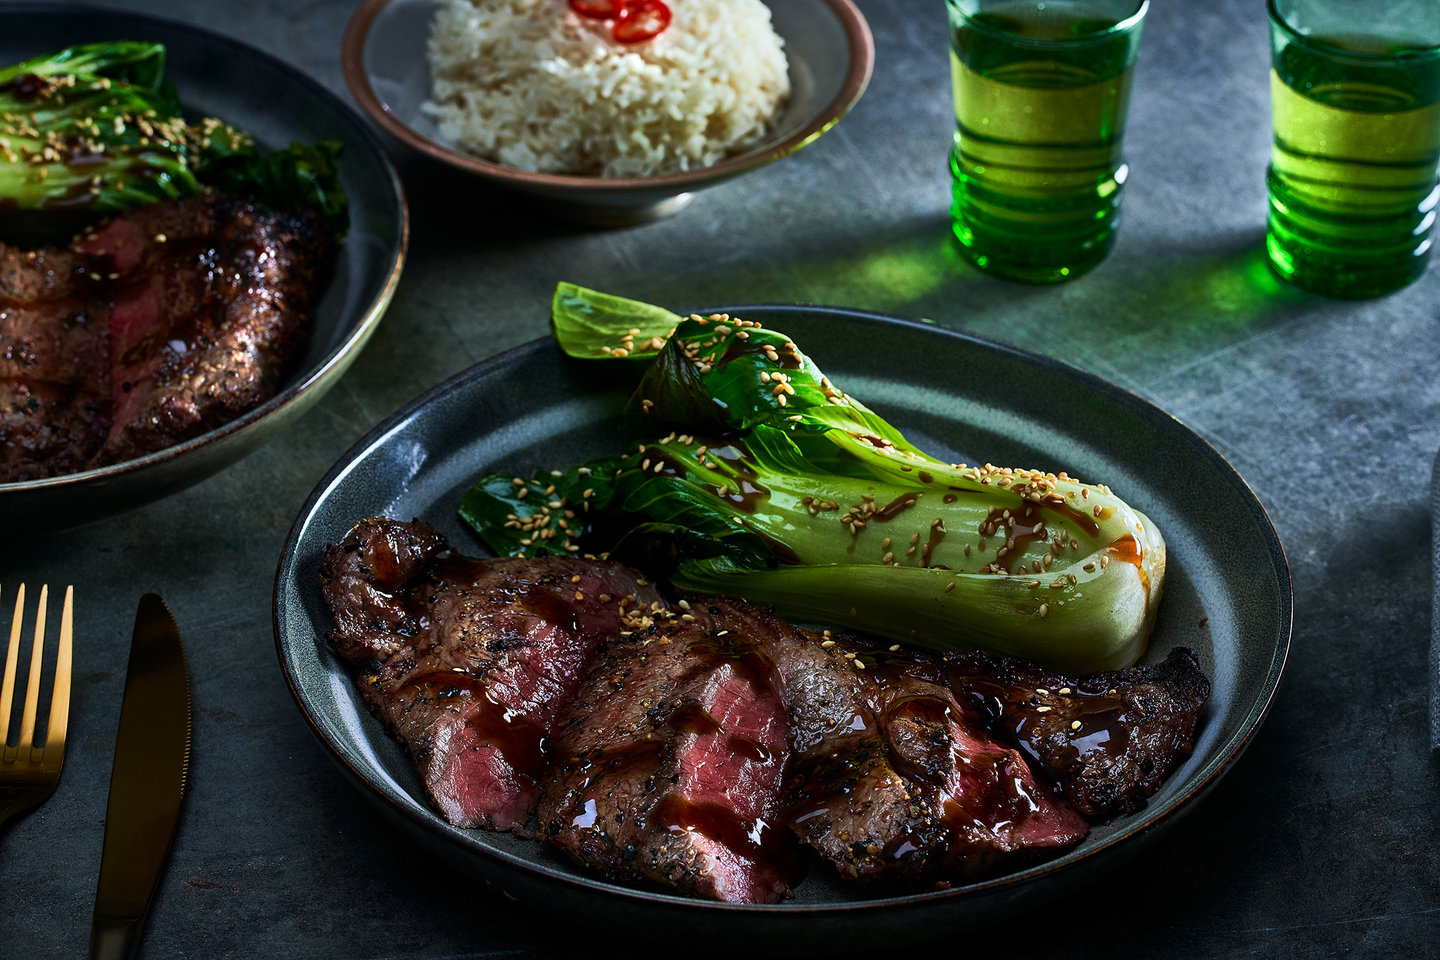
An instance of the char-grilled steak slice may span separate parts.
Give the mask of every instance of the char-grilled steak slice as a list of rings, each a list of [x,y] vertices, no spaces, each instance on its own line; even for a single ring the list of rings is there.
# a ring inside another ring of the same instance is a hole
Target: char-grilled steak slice
[[[974,653],[946,654],[946,674],[953,688],[969,699],[994,730],[1016,744],[1055,779],[1066,798],[1092,820],[1139,811],[1175,766],[1191,753],[1197,722],[1211,689],[1191,650],[1178,647],[1158,664],[1068,679],[1025,660]]]
[[[774,903],[788,892],[794,842],[781,822],[788,726],[760,637],[724,632],[703,621],[675,617],[607,642],[565,712],[558,734],[555,763],[538,808],[539,822],[550,840],[580,862],[616,878],[651,880],[694,896],[731,902]]]
[[[105,438],[111,404],[108,375],[108,304],[93,299],[92,283],[81,268],[86,259],[66,250],[27,251],[0,244],[0,483],[22,481],[83,470]]]
[[[314,216],[290,217],[267,212],[247,200],[203,196],[141,207],[95,228],[67,248],[27,251],[0,243],[0,484],[56,476],[139,457],[192,438],[230,421],[274,396],[305,343],[331,249]]]
[[[356,683],[366,703],[408,747],[428,794],[447,820],[455,825],[524,832],[548,758],[545,742],[599,642],[620,632],[622,617],[641,604],[659,603],[657,594],[639,575],[619,565],[565,558],[476,560],[455,554],[441,534],[424,524],[376,518],[360,522],[339,544],[328,548],[319,577],[336,625],[329,638],[334,650],[357,667]]]
[[[970,879],[1007,862],[1023,862],[1069,846],[1086,836],[1087,822],[1035,778],[1018,752],[993,740],[942,683],[939,661],[925,654],[882,650],[857,638],[817,636],[742,602],[709,597],[694,603],[685,621],[665,620],[609,646],[568,709],[559,735],[558,764],[541,802],[540,818],[552,839],[580,860],[611,873],[658,879],[693,894],[713,897],[769,901],[750,861],[767,859],[753,825],[777,823],[774,805],[779,802],[795,835],[849,878],[873,880]],[[788,719],[790,753],[782,800],[755,796],[756,788],[776,785],[769,759],[784,748],[759,735]],[[725,690],[723,720],[705,698]],[[686,750],[699,750],[706,762],[686,764]],[[735,863],[751,870],[737,882]]]
[[[1089,826],[1043,782],[1038,782],[1018,752],[991,739],[970,710],[942,684],[938,660],[921,652],[889,650],[847,635],[821,636],[786,625],[751,607],[716,600],[731,616],[731,628],[745,630],[740,621],[771,637],[767,646],[791,721],[795,753],[792,763],[788,815],[795,833],[847,878],[871,880],[971,880],[1004,864],[1018,864],[1050,855],[1083,839]]]
[[[74,249],[96,259],[88,269],[101,272],[110,284],[109,354],[113,405],[111,426],[93,465],[120,462],[163,449],[227,423],[273,396],[306,340],[320,280],[328,258],[327,243],[314,215],[294,218],[267,212],[249,200],[202,195],[173,203],[148,205],[115,219],[78,241]]]

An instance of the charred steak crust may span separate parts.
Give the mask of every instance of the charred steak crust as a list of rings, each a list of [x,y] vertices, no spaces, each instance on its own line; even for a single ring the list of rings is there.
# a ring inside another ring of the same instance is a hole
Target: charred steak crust
[[[339,544],[328,548],[319,578],[336,624],[328,640],[338,653],[357,667],[356,682],[366,705],[406,744],[431,801],[453,825],[529,833],[528,822],[549,757],[545,744],[599,642],[619,632],[623,616],[660,599],[639,575],[619,565],[566,558],[475,560],[452,553],[445,538],[428,525],[375,518],[360,522]]]
[[[556,760],[540,800],[538,818],[546,837],[576,860],[613,878],[655,881],[695,896],[730,902],[775,903],[787,894],[793,868],[792,839],[781,821],[789,730],[784,708],[771,681],[769,664],[758,638],[720,631],[693,619],[664,619],[604,643],[564,714],[557,735]]]
[[[183,442],[235,419],[275,394],[303,349],[333,250],[315,215],[291,217],[268,212],[248,200],[207,195],[144,206],[94,228],[64,250],[25,251],[0,244],[0,483],[54,476],[131,459]]]
[[[1024,660],[977,653],[952,653],[945,656],[946,675],[955,689],[964,693],[993,729],[1014,743],[1055,780],[1066,798],[1090,819],[1100,820],[1141,810],[1169,773],[1192,752],[1194,733],[1211,688],[1191,650],[1178,647],[1159,663],[1071,679]]]

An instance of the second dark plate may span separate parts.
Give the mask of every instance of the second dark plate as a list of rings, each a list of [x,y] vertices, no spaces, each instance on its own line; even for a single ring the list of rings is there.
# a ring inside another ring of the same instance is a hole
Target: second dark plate
[[[1211,447],[1177,420],[1132,394],[1056,361],[932,326],[845,309],[754,305],[725,309],[791,335],[841,389],[861,399],[931,453],[949,460],[1065,471],[1086,481],[1106,483],[1160,526],[1168,542],[1167,583],[1147,663],[1182,645],[1194,648],[1214,686],[1193,754],[1140,813],[1102,826],[1066,855],[1026,870],[942,891],[896,892],[837,880],[816,863],[790,902],[766,907],[707,903],[606,882],[540,843],[449,826],[431,809],[402,749],[362,707],[346,669],[324,644],[330,621],[315,577],[323,549],[365,516],[419,517],[440,528],[462,552],[484,553],[480,541],[454,518],[461,495],[479,474],[496,471],[527,474],[537,467],[562,467],[619,449],[618,414],[637,373],[615,363],[570,361],[548,340],[530,343],[474,367],[425,394],[362,439],[321,481],[298,516],[279,563],[273,604],[280,662],[298,704],[325,748],[371,799],[442,855],[466,865],[515,896],[652,934],[684,931],[687,944],[722,935],[732,944],[750,936],[774,951],[889,944],[938,933],[944,925],[989,922],[1087,881],[1192,807],[1241,754],[1266,713],[1285,662],[1291,631],[1291,584],[1283,551],[1265,511],[1240,477]]]
[[[343,145],[339,173],[350,204],[350,229],[318,307],[308,349],[276,397],[231,422],[191,440],[141,458],[76,474],[0,485],[0,515],[15,528],[50,529],[77,525],[151,501],[195,483],[255,449],[318,400],[350,365],[376,328],[398,284],[408,241],[408,217],[400,181],[373,134],[349,107],[311,78],[259,50],[195,27],[136,14],[68,5],[25,3],[0,5],[0,65],[76,45],[113,39],[165,43],[167,66],[189,117],[218,117],[253,135],[263,150],[283,149],[294,141],[339,140]]]

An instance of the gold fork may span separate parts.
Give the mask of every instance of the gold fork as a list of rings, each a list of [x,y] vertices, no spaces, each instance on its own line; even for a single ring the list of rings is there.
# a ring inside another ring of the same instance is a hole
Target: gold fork
[[[34,735],[39,702],[42,659],[48,600],[48,586],[42,584],[37,608],[29,673],[17,743],[12,747],[9,742],[26,587],[22,584],[18,590],[3,677],[0,681],[0,826],[17,813],[40,804],[52,794],[59,780],[63,763],[71,684],[73,587],[66,587],[45,741],[37,746]]]

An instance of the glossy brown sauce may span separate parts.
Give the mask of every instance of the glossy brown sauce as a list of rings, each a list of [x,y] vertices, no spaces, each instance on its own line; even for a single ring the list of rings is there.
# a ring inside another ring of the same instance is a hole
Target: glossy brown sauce
[[[1045,542],[1049,533],[1043,511],[1034,502],[1025,501],[1016,509],[991,508],[985,522],[985,528],[1004,532],[1005,542],[997,550],[995,560],[1007,573],[1012,572],[1015,559],[1023,555],[1029,544]]]
[[[493,699],[486,683],[477,678],[464,674],[436,672],[412,679],[417,688],[417,701],[441,704],[451,701],[468,701],[483,700],[484,704],[470,714],[466,722],[479,738],[492,746],[516,773],[534,782],[544,774],[549,764],[549,748],[546,730],[536,721],[513,710]]]
[[[904,493],[871,515],[866,521],[886,522],[891,521],[916,505],[919,497],[919,493]]]
[[[852,802],[867,803],[870,798],[854,796],[867,784],[898,775],[907,781],[913,827],[890,838],[879,851],[864,851],[870,862],[898,863],[916,856],[928,857],[934,849],[963,848],[965,838],[978,830],[999,829],[1040,809],[1024,764],[997,750],[971,751],[965,736],[981,736],[955,712],[959,707],[944,690],[927,691],[926,683],[939,683],[941,670],[933,658],[904,649],[863,651],[860,656],[866,661],[864,703],[839,731],[855,735],[841,738],[838,750],[799,759],[789,780],[799,783],[786,817],[816,837],[850,821]],[[917,815],[921,803],[927,815]]]
[[[766,358],[765,367],[779,367],[785,370],[799,369],[801,364],[792,351],[785,349],[784,345],[777,346],[765,341],[763,337],[752,334],[747,340],[732,336],[724,352],[716,362],[716,368],[722,370],[731,363],[741,358],[765,355],[767,346],[778,354],[778,361],[773,362]]]
[[[15,77],[8,84],[0,85],[0,92],[9,92],[16,101],[23,102],[32,101],[49,86],[49,82],[35,73],[25,73]]]
[[[1014,742],[1020,751],[1040,769],[1068,764],[1097,748],[1113,755],[1123,754],[1135,720],[1126,713],[1126,701],[1121,693],[1060,681],[1071,693],[1059,694],[1058,687],[1022,700],[1014,698],[1015,687],[972,676],[965,679],[965,688],[989,719],[992,727]],[[1059,720],[1064,727],[1077,719],[1082,726],[1056,749],[1055,722]],[[1050,763],[1041,762],[1042,745],[1050,746]],[[1051,707],[1050,711],[1042,714],[1035,709],[1041,706]]]

